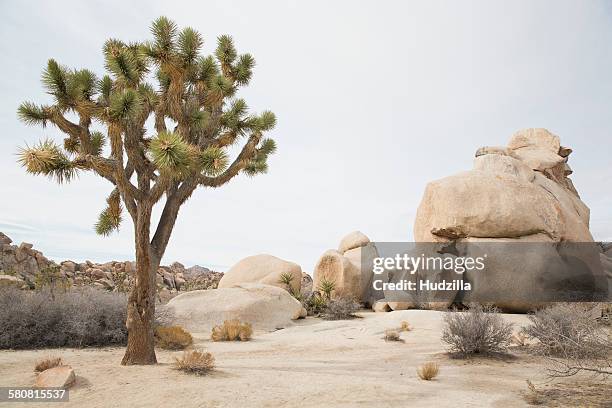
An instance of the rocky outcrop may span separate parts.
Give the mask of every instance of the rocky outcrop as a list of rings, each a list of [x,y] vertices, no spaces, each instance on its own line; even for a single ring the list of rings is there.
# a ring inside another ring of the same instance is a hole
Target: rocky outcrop
[[[287,275],[291,276],[291,290],[295,293],[300,293],[302,277],[302,271],[300,266],[292,262],[284,260],[268,254],[261,254],[244,258],[230,268],[219,282],[219,288],[227,288],[246,283],[260,283],[278,287],[283,289],[287,289],[287,285],[282,280],[283,275]]]
[[[13,276],[23,280],[28,284],[33,285],[34,280],[39,271],[50,266],[55,265],[55,263],[46,258],[41,252],[34,249],[32,244],[24,242],[19,245],[12,245],[12,240],[7,236],[0,232],[0,273]]]
[[[477,252],[491,252],[485,270],[477,274],[466,272],[462,280],[472,282],[474,289],[467,293],[456,292],[452,300],[509,299],[495,303],[507,310],[523,312],[539,306],[547,293],[571,292],[577,288],[583,293],[603,294],[607,291],[598,251],[592,249],[593,238],[589,230],[589,209],[581,200],[569,176],[573,172],[567,162],[572,149],[561,146],[559,137],[544,129],[527,129],[514,134],[506,147],[484,147],[477,150],[473,169],[429,183],[417,212],[414,228],[414,238],[418,242],[454,243],[464,250],[463,256],[473,255]],[[561,253],[560,246],[573,253]],[[526,242],[530,246],[518,247]],[[567,243],[577,243],[573,248]]]
[[[338,251],[331,249],[325,252],[318,261],[314,270],[313,288],[319,288],[323,279],[335,283],[335,289],[332,293],[332,297],[352,298],[359,302],[369,305],[383,295],[375,293],[372,287],[373,271],[373,259],[378,256],[377,249],[365,234],[355,230],[341,240]]]
[[[236,285],[232,287],[201,291],[193,291],[178,295],[168,302],[165,308],[166,313],[174,324],[179,324],[191,332],[200,333],[210,333],[213,327],[222,323],[226,320],[235,319],[251,324],[255,330],[264,330],[268,331],[290,326],[293,320],[300,318],[303,311],[302,305],[285,290],[274,286],[254,283]]]
[[[589,230],[589,209],[581,200],[569,177],[571,171],[567,163],[571,149],[560,146],[559,138],[544,129],[529,129],[515,133],[507,147],[482,148],[477,151],[473,170],[448,177],[429,183],[417,212],[414,229],[415,240],[419,242],[449,241],[464,238],[508,238],[519,239],[544,238],[551,241],[594,242]]]
[[[127,291],[131,287],[135,272],[135,263],[130,261],[114,261],[103,263],[96,263],[89,261],[79,263],[68,260],[58,264],[46,258],[41,252],[34,249],[32,244],[24,243],[18,245],[12,245],[12,240],[0,231],[0,284],[34,288],[37,276],[42,273],[52,273],[69,285],[81,286],[86,285],[93,286],[112,291]],[[159,292],[161,297],[166,298],[179,291],[216,288],[223,274],[197,265],[187,268],[180,263],[176,262],[168,266],[159,266],[156,278]]]

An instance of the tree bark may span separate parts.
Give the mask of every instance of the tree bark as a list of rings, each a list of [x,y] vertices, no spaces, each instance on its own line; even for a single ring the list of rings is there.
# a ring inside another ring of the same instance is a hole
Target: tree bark
[[[156,281],[156,274],[160,258],[151,254],[150,235],[151,209],[140,204],[138,214],[135,231],[136,259],[136,271],[135,282],[128,299],[126,324],[128,331],[128,342],[125,354],[122,360],[121,365],[148,365],[157,363],[154,347],[154,328]]]

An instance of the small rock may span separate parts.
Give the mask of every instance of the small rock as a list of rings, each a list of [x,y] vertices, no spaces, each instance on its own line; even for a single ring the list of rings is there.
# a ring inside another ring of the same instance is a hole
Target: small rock
[[[387,312],[391,311],[391,309],[388,303],[386,302],[375,302],[372,306],[372,310],[375,312]]]
[[[8,236],[1,232],[0,233],[0,244],[10,244],[12,243],[12,239],[8,237]]]
[[[14,286],[20,288],[25,283],[24,280],[23,280],[16,276],[8,275],[4,274],[0,274],[0,287],[9,286]]]
[[[34,386],[37,388],[69,388],[75,381],[76,377],[73,369],[69,366],[58,366],[41,372],[36,378]]]

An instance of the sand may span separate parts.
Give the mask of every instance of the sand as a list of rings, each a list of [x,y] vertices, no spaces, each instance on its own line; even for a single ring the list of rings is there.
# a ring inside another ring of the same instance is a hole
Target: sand
[[[442,314],[434,311],[411,310],[386,313],[360,312],[363,318],[346,321],[324,321],[313,318],[298,321],[294,326],[270,333],[257,333],[251,342],[214,343],[208,340],[208,334],[194,334],[196,345],[214,353],[217,367],[213,374],[203,377],[187,375],[173,369],[171,363],[181,352],[158,351],[159,364],[155,366],[120,366],[123,348],[37,350],[33,351],[0,351],[0,386],[30,386],[34,381],[33,367],[36,360],[50,355],[60,356],[76,370],[77,382],[70,392],[70,402],[51,406],[90,407],[472,407],[516,407],[527,406],[522,394],[527,390],[525,379],[529,379],[543,389],[551,389],[552,406],[606,406],[606,399],[612,392],[609,384],[588,382],[578,377],[554,384],[544,384],[543,360],[516,350],[508,357],[492,359],[478,358],[469,361],[450,358],[440,340]],[[437,361],[440,366],[439,376],[433,381],[421,381],[415,373],[417,366],[427,361]],[[402,320],[408,321],[413,329],[402,334],[403,342],[384,342],[383,330],[399,326]],[[503,315],[505,319],[520,325],[527,321],[523,315]],[[13,406],[50,406],[46,404],[16,403]]]

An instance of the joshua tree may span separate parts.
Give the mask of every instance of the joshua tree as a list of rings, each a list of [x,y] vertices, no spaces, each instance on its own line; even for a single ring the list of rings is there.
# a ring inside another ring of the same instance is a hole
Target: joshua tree
[[[25,101],[18,109],[19,118],[28,125],[54,125],[66,135],[62,147],[49,139],[20,149],[19,161],[29,173],[46,175],[60,183],[72,181],[81,171],[90,171],[109,181],[114,187],[95,226],[97,233],[107,235],[119,228],[124,206],[134,225],[136,269],[135,284],[129,295],[127,310],[128,345],[121,364],[156,364],[152,323],[155,310],[156,272],[166,249],[180,208],[199,186],[220,187],[241,172],[251,176],[267,171],[267,157],[276,150],[274,140],[263,138],[263,134],[276,126],[273,112],[250,115],[244,100],[236,98],[238,88],[249,84],[255,62],[250,54],[238,55],[231,37],[225,35],[218,38],[214,56],[199,55],[204,39],[192,28],[178,29],[175,23],[161,16],[151,26],[153,41],[141,43],[127,43],[114,39],[106,41],[103,51],[107,74],[100,79],[87,69],[69,69],[50,59],[42,77],[43,86],[54,99],[53,105],[39,105]],[[164,198],[163,209],[156,226],[152,224],[152,207]],[[227,150],[237,144],[243,145],[232,161]],[[150,130],[144,127],[150,124],[155,128]],[[111,148],[103,149],[107,141]]]

